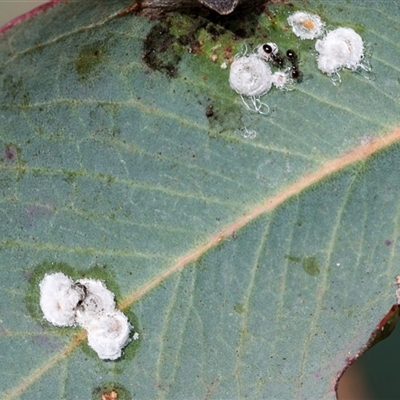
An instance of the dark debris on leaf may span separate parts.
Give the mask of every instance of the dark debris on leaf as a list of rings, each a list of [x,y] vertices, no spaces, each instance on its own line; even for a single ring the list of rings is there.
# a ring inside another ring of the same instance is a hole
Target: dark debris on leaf
[[[179,64],[184,54],[188,52],[197,54],[201,54],[202,50],[202,44],[199,40],[199,34],[202,29],[208,33],[212,41],[217,42],[221,36],[230,33],[232,40],[236,40],[253,36],[258,26],[258,21],[265,8],[265,2],[255,2],[245,13],[240,7],[231,14],[228,18],[205,9],[200,9],[196,10],[192,9],[182,10],[181,13],[168,13],[157,17],[158,21],[151,29],[144,42],[142,58],[150,69],[160,71],[164,73],[171,78],[176,78],[178,75]],[[184,23],[182,17],[186,18]]]
[[[94,389],[92,395],[92,400],[131,400],[132,396],[128,390],[120,384],[115,382],[108,382]]]

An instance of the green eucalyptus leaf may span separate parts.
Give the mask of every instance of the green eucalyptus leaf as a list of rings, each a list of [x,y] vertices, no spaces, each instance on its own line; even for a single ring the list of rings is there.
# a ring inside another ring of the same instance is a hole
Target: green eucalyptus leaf
[[[397,28],[400,10],[394,2],[338,1],[276,4],[236,11],[224,18],[206,10],[200,15],[177,11],[155,19],[148,13],[125,14],[132,1],[62,1],[4,32],[0,38],[0,302],[1,398],[45,399],[89,399],[116,392],[121,399],[255,398],[334,398],[337,378],[367,343],[371,333],[395,301],[394,279],[398,272],[400,130],[399,97],[400,34]],[[38,284],[46,272],[61,271],[75,279],[85,276],[104,280],[140,336],[126,347],[123,357],[115,362],[101,361],[88,346],[83,330],[50,326],[41,315]],[[295,49],[304,79],[290,91],[273,90],[262,99],[272,109],[269,116],[249,112],[229,85],[229,65],[236,53],[250,52],[265,41],[277,42],[281,49]],[[316,68],[314,41],[298,39],[287,26],[286,16],[299,9],[319,14],[329,27],[348,26],[359,32],[365,43],[374,73],[341,72],[342,84],[337,86]]]

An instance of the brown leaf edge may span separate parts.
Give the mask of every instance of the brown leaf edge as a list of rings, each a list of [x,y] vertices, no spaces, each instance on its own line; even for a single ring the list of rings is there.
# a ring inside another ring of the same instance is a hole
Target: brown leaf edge
[[[396,326],[398,319],[400,310],[400,306],[398,304],[394,304],[387,313],[380,321],[376,326],[372,332],[366,344],[359,350],[355,356],[350,357],[346,359],[346,364],[342,371],[339,372],[336,378],[335,389],[336,394],[337,394],[339,382],[341,378],[348,368],[353,365],[356,360],[368,350],[374,346],[378,343],[390,336]]]

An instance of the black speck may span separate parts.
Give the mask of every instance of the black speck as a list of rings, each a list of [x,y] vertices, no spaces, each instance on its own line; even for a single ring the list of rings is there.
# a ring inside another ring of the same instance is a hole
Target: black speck
[[[214,114],[213,110],[213,106],[212,104],[208,104],[206,107],[206,112],[205,114],[207,118],[209,118],[213,116]]]

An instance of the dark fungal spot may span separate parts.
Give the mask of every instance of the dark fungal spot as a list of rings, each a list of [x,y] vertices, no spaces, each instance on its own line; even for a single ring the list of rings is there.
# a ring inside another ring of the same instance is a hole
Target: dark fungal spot
[[[241,314],[245,312],[246,310],[246,308],[244,304],[240,303],[236,303],[234,307],[234,311],[238,313],[239,314]]]
[[[283,257],[291,262],[299,263],[301,262],[301,258],[299,257],[288,255],[286,255]]]
[[[301,263],[301,265],[303,269],[307,274],[311,276],[315,276],[319,275],[320,271],[320,267],[318,259],[315,257],[305,257],[303,258],[295,256],[289,255],[285,255],[284,258],[293,263]]]
[[[237,130],[238,125],[242,125],[242,110],[239,104],[230,104],[228,105],[220,99],[217,98],[212,100],[208,99],[199,102],[205,107],[205,116],[207,117],[209,125],[209,137],[215,139],[223,133],[229,131],[233,132]]]
[[[105,56],[105,52],[102,48],[101,42],[95,42],[82,47],[78,54],[75,64],[76,71],[80,78],[86,78],[95,72],[98,67],[104,60]]]
[[[201,16],[188,14],[181,15],[177,14],[170,14],[161,18],[151,29],[147,35],[143,45],[143,53],[142,58],[150,69],[160,71],[172,78],[176,78],[178,74],[178,67],[183,55],[189,52],[190,53],[200,54],[202,45],[198,38],[198,32],[200,28],[205,28],[209,21]]]
[[[215,25],[211,23],[209,23],[205,26],[205,30],[210,34],[212,40],[216,41],[220,35],[222,35],[226,33],[226,29],[218,25]]]
[[[256,1],[245,13],[240,8],[236,10],[227,18],[202,7],[182,9],[180,13],[167,13],[158,17],[158,21],[152,27],[148,33],[143,43],[142,59],[151,70],[155,71],[159,71],[171,78],[176,78],[179,73],[179,64],[185,54],[189,53],[193,53],[198,55],[202,54],[203,41],[198,39],[200,30],[207,32],[211,40],[217,42],[220,36],[228,34],[234,40],[240,38],[250,37],[254,34],[258,24],[258,20],[266,5]]]
[[[320,267],[318,261],[315,257],[304,257],[302,261],[302,266],[304,271],[309,275],[313,276],[317,276],[320,272]]]
[[[1,82],[2,92],[4,99],[3,103],[11,105],[12,104],[16,104],[22,107],[27,107],[30,103],[30,97],[29,92],[27,92],[25,83],[23,77],[15,77],[16,74],[12,75],[11,74],[5,76]]]
[[[150,69],[164,72],[168,77],[175,78],[177,75],[177,67],[182,57],[173,46],[176,41],[175,36],[170,32],[171,24],[169,20],[158,22],[150,31],[144,42],[143,54],[142,58]]]

